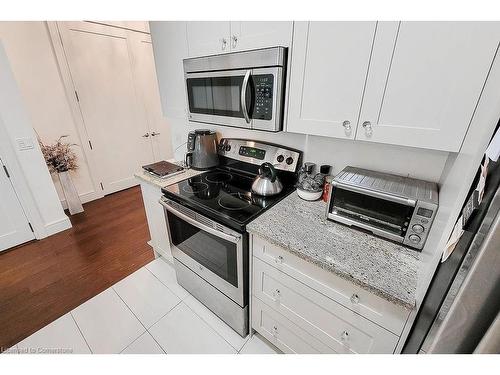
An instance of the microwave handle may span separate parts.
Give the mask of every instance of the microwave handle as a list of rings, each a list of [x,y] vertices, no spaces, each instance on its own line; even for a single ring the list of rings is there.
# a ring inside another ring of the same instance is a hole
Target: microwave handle
[[[250,124],[250,117],[248,113],[248,109],[246,103],[246,94],[250,77],[251,75],[251,70],[247,70],[243,80],[240,99],[241,101],[241,105],[243,114],[245,118],[246,123]]]

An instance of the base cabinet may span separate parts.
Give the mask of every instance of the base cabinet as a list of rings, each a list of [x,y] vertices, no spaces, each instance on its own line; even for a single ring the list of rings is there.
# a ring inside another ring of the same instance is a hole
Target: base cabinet
[[[171,252],[167,226],[163,208],[158,202],[159,202],[162,193],[160,188],[147,183],[141,182],[141,188],[151,239],[150,244],[155,252],[173,263],[173,258]]]
[[[393,308],[403,310],[398,314],[393,314],[390,320],[382,318],[383,327],[370,319],[375,315],[367,313],[368,309],[348,308],[341,296],[351,292],[350,286],[346,284],[344,292],[337,282],[335,295],[316,286],[321,285],[328,285],[328,280],[315,280],[315,272],[306,266],[301,272],[309,274],[309,282],[305,279],[299,280],[295,278],[297,271],[292,275],[286,271],[292,267],[280,267],[281,263],[271,264],[261,259],[264,240],[252,234],[252,280],[251,295],[252,327],[283,351],[293,353],[394,353],[405,323],[410,311],[397,306]],[[288,253],[286,261],[294,265],[295,270],[301,267],[300,262],[293,262],[294,255]],[[381,308],[380,301],[376,307],[381,312],[387,312],[393,304],[387,300],[388,308]],[[336,275],[331,275],[332,279],[337,279]],[[360,299],[366,299],[366,295],[362,295]]]

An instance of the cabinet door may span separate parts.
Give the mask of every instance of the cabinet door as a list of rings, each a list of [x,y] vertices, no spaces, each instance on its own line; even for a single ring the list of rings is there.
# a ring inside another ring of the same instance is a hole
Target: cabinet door
[[[162,195],[160,188],[143,182],[141,185],[141,190],[150,233],[151,240],[150,244],[157,253],[171,261],[173,261],[170,246],[170,241],[168,235],[168,229],[164,213],[163,206],[160,205],[159,201]]]
[[[231,21],[231,34],[230,47],[232,51],[246,50],[280,46],[289,47],[291,43],[293,24],[291,21]]]
[[[455,152],[459,150],[472,116],[497,48],[500,38],[499,23],[465,22],[381,22],[377,30],[356,139]]]
[[[207,55],[224,53],[230,51],[230,21],[193,21],[191,22],[187,22],[187,35],[189,56],[193,57]]]
[[[287,132],[293,132],[350,139],[354,138],[357,123],[376,25],[376,22],[295,22],[292,51]]]

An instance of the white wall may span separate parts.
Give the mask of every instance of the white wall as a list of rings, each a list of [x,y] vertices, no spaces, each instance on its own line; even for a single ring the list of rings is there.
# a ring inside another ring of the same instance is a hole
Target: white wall
[[[73,143],[81,144],[66,95],[49,35],[45,22],[0,22],[0,37],[10,62],[32,125],[43,141],[49,143],[53,142],[62,135],[69,135],[68,140]],[[81,147],[74,147],[80,168],[76,171],[71,173],[76,188],[83,201],[94,191],[89,169]],[[57,176],[52,176],[61,200],[64,199]]]
[[[71,227],[71,223],[64,213],[36,139],[32,126],[30,117],[10,66],[8,58],[0,40],[0,117],[1,135],[0,139],[2,150],[6,156],[7,163],[13,177],[14,186],[27,215],[35,230],[36,237],[41,238]],[[18,149],[16,141],[20,138],[31,139],[34,145],[33,149],[23,150]]]

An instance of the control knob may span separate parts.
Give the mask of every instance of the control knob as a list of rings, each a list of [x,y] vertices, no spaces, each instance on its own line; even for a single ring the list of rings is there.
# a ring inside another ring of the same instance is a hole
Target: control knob
[[[419,224],[416,224],[412,226],[412,230],[416,233],[420,233],[419,234],[424,232],[424,228],[423,226]]]
[[[414,234],[413,234],[409,236],[409,239],[412,243],[417,244],[419,243],[421,239],[418,235]]]
[[[231,145],[230,144],[226,144],[225,147],[225,151],[228,152],[231,150]]]
[[[277,158],[277,160],[279,163],[283,162],[284,158],[284,156],[283,155],[279,155]]]
[[[287,165],[291,165],[293,162],[294,161],[292,157],[288,157],[286,160],[286,163]]]

